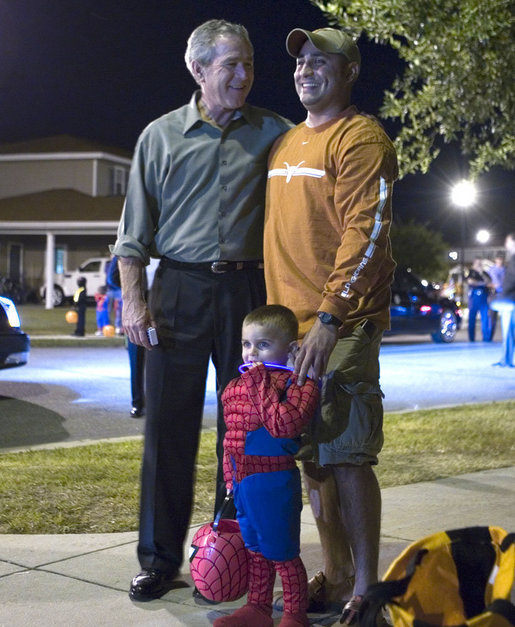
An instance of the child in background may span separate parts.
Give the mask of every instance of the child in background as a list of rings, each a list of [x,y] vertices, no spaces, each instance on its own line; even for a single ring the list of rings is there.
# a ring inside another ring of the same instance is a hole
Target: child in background
[[[297,350],[298,322],[292,311],[280,305],[267,305],[252,311],[244,320],[242,330],[242,355],[244,363],[241,376],[231,381],[223,392],[222,399],[227,430],[224,441],[224,476],[228,490],[232,490],[242,536],[249,553],[249,588],[246,605],[230,615],[214,620],[214,627],[272,627],[272,599],[276,571],[281,578],[284,596],[284,614],[279,627],[308,626],[307,609],[307,575],[300,556],[300,517],[302,506],[300,472],[293,457],[300,447],[299,436],[317,408],[319,392],[316,382],[309,380],[301,387],[296,384],[297,376],[286,366]]]
[[[109,313],[109,298],[107,294],[107,286],[103,285],[98,288],[98,292],[94,296],[96,303],[96,310],[97,330],[95,335],[103,335],[103,327],[110,324]]]
[[[112,255],[110,263],[106,266],[106,281],[107,291],[109,298],[109,305],[114,313],[114,323],[116,335],[124,335],[122,327],[122,309],[123,305],[122,298],[121,283],[118,260],[118,256]]]
[[[78,314],[78,319],[74,333],[71,335],[82,337],[85,335],[85,323],[87,299],[87,294],[86,285],[87,281],[85,277],[82,276],[77,279],[77,284],[78,288],[75,293],[73,298],[74,306]]]

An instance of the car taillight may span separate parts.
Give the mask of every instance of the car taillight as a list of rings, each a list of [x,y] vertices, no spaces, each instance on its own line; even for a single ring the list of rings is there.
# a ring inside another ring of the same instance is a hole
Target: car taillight
[[[431,310],[431,306],[429,305],[422,305],[420,308],[420,312],[423,313],[429,313]]]

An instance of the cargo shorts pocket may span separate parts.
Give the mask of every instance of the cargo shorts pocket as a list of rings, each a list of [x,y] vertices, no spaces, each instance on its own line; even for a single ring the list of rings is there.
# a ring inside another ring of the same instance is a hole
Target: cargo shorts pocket
[[[337,371],[324,382],[321,412],[317,422],[313,424],[313,440],[319,444],[318,451],[319,463],[354,463],[359,460],[374,463],[383,443],[383,420],[382,393],[379,385],[366,382],[345,383],[339,379]]]

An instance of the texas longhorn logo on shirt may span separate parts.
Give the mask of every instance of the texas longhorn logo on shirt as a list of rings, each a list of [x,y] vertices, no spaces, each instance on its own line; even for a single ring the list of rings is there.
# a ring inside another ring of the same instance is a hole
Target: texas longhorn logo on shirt
[[[321,178],[325,175],[325,171],[313,168],[305,167],[301,167],[305,161],[301,161],[298,165],[290,165],[286,162],[284,162],[285,168],[274,168],[268,172],[268,178],[275,176],[281,176],[286,177],[286,183],[289,183],[292,177],[297,176],[305,176],[317,178]]]

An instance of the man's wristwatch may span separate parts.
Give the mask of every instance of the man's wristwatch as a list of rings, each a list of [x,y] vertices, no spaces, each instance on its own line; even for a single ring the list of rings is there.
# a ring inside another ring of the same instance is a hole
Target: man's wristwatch
[[[331,314],[327,313],[328,312],[318,311],[317,315],[322,324],[327,325],[333,325],[339,327],[341,326],[342,322],[336,317]]]

